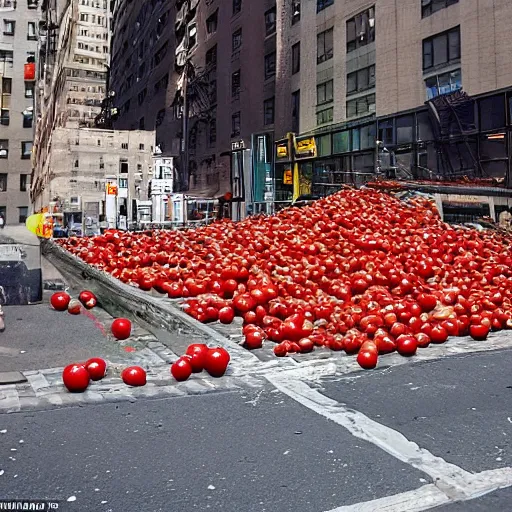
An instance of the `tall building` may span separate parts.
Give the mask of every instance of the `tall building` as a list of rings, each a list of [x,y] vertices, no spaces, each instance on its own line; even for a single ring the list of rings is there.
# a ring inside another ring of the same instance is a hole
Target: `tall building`
[[[111,87],[116,93],[120,128],[156,129],[160,149],[180,164],[176,171],[175,191],[214,196],[230,189],[239,206],[233,217],[267,209],[266,201],[286,201],[303,194],[325,195],[345,184],[361,185],[377,175],[415,179],[490,178],[498,185],[512,185],[512,60],[512,38],[506,22],[512,13],[510,0],[402,0],[292,0],[232,1],[162,0],[141,3],[117,0],[114,13]]]
[[[307,1],[293,0],[281,19],[282,52],[280,66],[288,69],[278,87],[277,119],[285,119],[284,125],[275,126],[278,136],[284,136],[288,115],[292,114],[294,137],[281,141],[276,150],[276,186],[283,182],[278,179],[287,172],[297,173],[296,187],[282,186],[290,195],[308,192],[321,195],[337,190],[342,183],[361,184],[378,174],[414,179],[494,178],[495,184],[511,186],[512,128],[512,37],[505,21],[512,15],[512,3],[507,0],[480,2],[476,0],[405,0],[398,3],[391,0],[323,0]],[[483,206],[479,214],[496,216],[497,210]]]
[[[33,132],[33,113],[35,73],[35,60],[37,48],[37,32],[40,15],[37,0],[31,1],[0,0],[0,12],[2,28],[0,35],[0,77],[1,81],[0,146],[0,213],[6,220],[7,224],[24,223],[29,211],[30,202],[29,197]]]
[[[34,144],[33,175],[31,195],[35,210],[47,208],[54,212],[56,207],[66,223],[79,223],[86,230],[86,218],[96,227],[104,215],[110,227],[127,228],[129,224],[140,220],[140,208],[150,205],[148,184],[153,172],[154,131],[119,131],[98,128],[95,123],[101,116],[108,94],[106,90],[110,57],[110,3],[105,0],[49,0],[43,3],[43,14],[39,42],[39,94],[36,101],[37,123]]]
[[[121,129],[156,129],[157,143],[163,155],[176,157],[175,192],[186,191],[192,195],[216,197],[232,190],[235,201],[246,201],[246,191],[251,189],[250,174],[252,162],[270,177],[273,143],[276,78],[276,6],[273,0],[250,2],[246,0],[199,2],[195,0],[138,2],[118,0],[114,8],[112,57],[110,87],[115,91],[119,117],[114,126]],[[265,182],[259,194],[263,202],[265,195]],[[183,111],[190,113],[184,124]]]
[[[33,203],[38,208],[46,206],[50,201],[48,185],[52,178],[53,169],[49,166],[53,132],[57,128],[66,128],[94,127],[94,121],[101,112],[103,100],[106,96],[106,86],[109,60],[110,30],[110,12],[107,0],[46,0],[42,7],[42,20],[39,40],[38,93],[36,103],[37,120],[34,143],[34,177],[31,189]]]

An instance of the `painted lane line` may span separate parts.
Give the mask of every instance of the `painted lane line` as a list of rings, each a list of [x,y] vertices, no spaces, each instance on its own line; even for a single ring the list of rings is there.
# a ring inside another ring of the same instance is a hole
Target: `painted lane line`
[[[414,490],[374,500],[351,505],[338,507],[327,512],[419,512],[450,503],[453,501],[433,484],[428,484]]]
[[[434,481],[436,486],[450,498],[456,500],[468,499],[474,492],[475,485],[480,489],[486,489],[485,482],[481,482],[476,475],[472,474],[453,464],[449,463],[440,457],[436,456],[409,440],[401,433],[371,419],[358,411],[346,408],[336,401],[311,388],[304,382],[289,379],[284,376],[267,376],[267,378],[277,389],[302,405],[347,429],[354,436],[373,444],[399,460],[429,475]],[[492,486],[495,482],[487,482]]]
[[[512,468],[503,468],[505,469],[492,470],[473,475],[475,482],[475,486],[466,499],[452,499],[443,492],[439,487],[434,484],[429,484],[414,490],[365,502],[335,508],[327,512],[418,512],[431,509],[442,505],[459,501],[468,501],[492,492],[501,488],[512,486]]]

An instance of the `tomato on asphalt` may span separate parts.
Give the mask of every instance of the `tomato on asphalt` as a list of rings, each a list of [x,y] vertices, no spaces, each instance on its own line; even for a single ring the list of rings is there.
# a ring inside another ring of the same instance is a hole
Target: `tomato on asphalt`
[[[397,340],[397,350],[400,355],[409,357],[416,354],[418,346],[417,339],[413,336],[404,336]]]
[[[190,357],[190,364],[194,373],[198,373],[204,370],[205,363],[207,354],[209,350],[208,346],[205,344],[192,344],[187,347],[186,351],[186,355]]]
[[[86,291],[82,291],[79,295],[79,300],[86,309],[90,309],[94,308],[97,304],[97,299],[95,295],[90,291],[84,290]]]
[[[378,356],[376,352],[372,351],[360,351],[357,356],[357,361],[360,366],[364,369],[374,369],[377,365],[378,360]]]
[[[66,292],[60,291],[62,292],[57,292],[52,295],[50,299],[51,306],[57,311],[66,311],[71,300],[71,297]]]

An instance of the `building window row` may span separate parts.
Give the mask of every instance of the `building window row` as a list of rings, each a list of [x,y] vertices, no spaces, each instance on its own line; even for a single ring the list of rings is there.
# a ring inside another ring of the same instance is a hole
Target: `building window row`
[[[33,144],[32,141],[21,141],[21,159],[28,159],[31,157],[32,147]],[[9,156],[9,139],[0,139],[0,159],[7,159]]]
[[[422,18],[427,17],[441,10],[457,3],[460,0],[421,0],[421,8]]]
[[[371,66],[360,69],[347,75],[347,95],[353,94],[367,90],[371,88],[375,87],[375,65],[371,65]]]
[[[459,61],[461,56],[460,25],[447,31],[423,40],[423,71],[448,65]]]
[[[316,7],[317,13],[321,11],[334,4],[334,0],[316,0]]]
[[[333,38],[335,29],[331,28],[322,32],[317,35],[317,65],[333,58],[333,47],[334,43]]]
[[[324,105],[333,101],[333,81],[332,79],[317,85],[317,106]]]
[[[371,94],[362,97],[346,101],[346,118],[352,118],[358,116],[370,115],[376,112],[376,94]]]

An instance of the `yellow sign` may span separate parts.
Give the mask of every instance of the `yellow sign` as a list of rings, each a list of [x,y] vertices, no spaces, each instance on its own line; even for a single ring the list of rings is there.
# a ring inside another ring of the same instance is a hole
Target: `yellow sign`
[[[52,237],[53,231],[53,220],[50,216],[48,217],[41,213],[29,216],[26,221],[26,226],[28,230],[35,234],[39,237],[48,239]]]
[[[295,139],[295,152],[297,157],[316,157],[317,151],[315,137],[309,137],[299,140]]]
[[[107,195],[117,195],[117,187],[116,185],[111,183],[107,183],[106,187]]]
[[[287,158],[288,156],[288,148],[287,144],[281,144],[277,146],[277,158]]]
[[[284,172],[283,180],[283,184],[288,185],[292,185],[293,183],[293,174],[291,169],[286,169]]]

